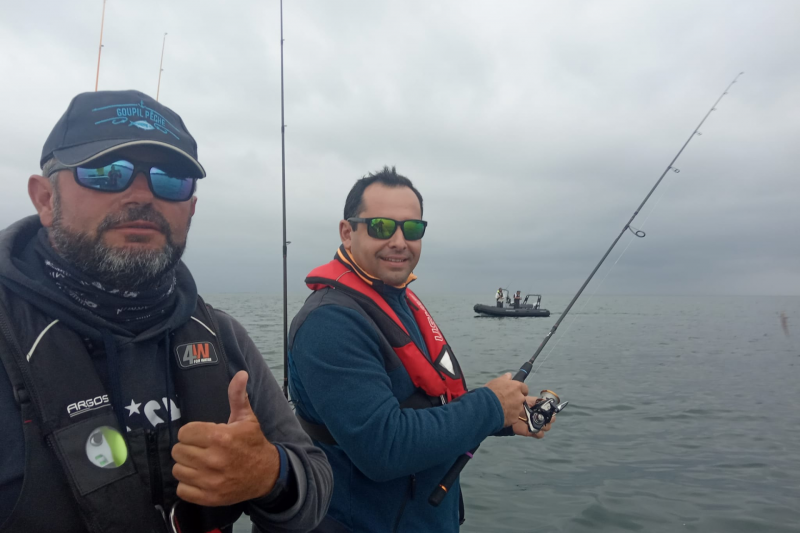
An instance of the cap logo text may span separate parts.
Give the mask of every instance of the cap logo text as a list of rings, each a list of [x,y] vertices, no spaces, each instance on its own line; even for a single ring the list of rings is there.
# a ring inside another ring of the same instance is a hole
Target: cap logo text
[[[92,109],[93,112],[97,112],[109,110],[114,110],[115,116],[97,121],[95,125],[110,122],[115,125],[128,123],[129,126],[133,126],[145,130],[157,130],[165,134],[169,134],[179,140],[179,138],[172,130],[177,128],[158,112],[148,107],[142,101],[137,104],[124,104],[107,106],[99,108]]]

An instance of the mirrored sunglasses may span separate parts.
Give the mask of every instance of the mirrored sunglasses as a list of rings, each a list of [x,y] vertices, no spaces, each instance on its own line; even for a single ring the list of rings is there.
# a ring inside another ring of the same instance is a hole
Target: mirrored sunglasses
[[[421,239],[424,235],[427,226],[427,222],[422,220],[406,220],[400,221],[384,217],[375,217],[371,218],[348,218],[347,220],[353,224],[353,228],[356,228],[355,224],[360,223],[365,223],[367,228],[368,235],[375,238],[385,240],[390,239],[395,233],[398,227],[401,228],[404,238],[409,241],[413,241]]]
[[[154,196],[163,200],[174,202],[180,202],[190,200],[195,190],[195,182],[198,177],[192,177],[188,171],[162,164],[158,166],[121,159],[111,162],[105,163],[101,161],[97,163],[91,162],[85,166],[79,166],[72,169],[76,182],[80,185],[96,191],[116,193],[126,190],[133,182],[136,175],[141,172],[145,174],[150,189]]]

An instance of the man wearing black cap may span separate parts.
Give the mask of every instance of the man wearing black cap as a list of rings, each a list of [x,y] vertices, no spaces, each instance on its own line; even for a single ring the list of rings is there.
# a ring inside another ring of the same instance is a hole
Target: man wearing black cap
[[[177,114],[142,93],[129,91],[78,94],[46,140],[41,160],[42,174],[29,177],[28,192],[39,215],[25,218],[0,232],[0,502],[0,532],[100,532],[229,531],[242,512],[249,514],[257,529],[282,532],[311,530],[325,515],[332,486],[331,470],[323,454],[303,432],[252,340],[237,321],[202,302],[188,268],[180,260],[196,205],[195,182],[206,174],[197,157],[196,143]]]

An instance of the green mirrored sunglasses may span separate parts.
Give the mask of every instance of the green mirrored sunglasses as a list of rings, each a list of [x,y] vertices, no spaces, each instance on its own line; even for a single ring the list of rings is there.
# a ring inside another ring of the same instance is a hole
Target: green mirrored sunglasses
[[[421,239],[424,235],[427,226],[427,222],[422,220],[406,220],[400,221],[384,217],[374,217],[370,218],[349,218],[347,219],[353,226],[354,231],[357,223],[365,223],[367,228],[368,235],[375,238],[385,240],[390,239],[395,233],[398,227],[401,228],[404,238],[409,241],[413,241]]]

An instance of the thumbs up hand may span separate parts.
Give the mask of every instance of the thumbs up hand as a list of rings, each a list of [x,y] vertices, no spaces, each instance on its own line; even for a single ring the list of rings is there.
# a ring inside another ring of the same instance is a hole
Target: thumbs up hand
[[[231,380],[228,390],[231,413],[227,424],[191,422],[183,426],[178,433],[178,443],[172,448],[172,456],[176,463],[173,468],[173,475],[178,481],[177,496],[186,501],[206,506],[218,506],[229,505],[264,496],[272,490],[279,474],[280,458],[276,447],[267,440],[255,415],[252,410],[246,390],[248,373],[240,370]]]
[[[230,425],[236,422],[250,420],[258,423],[250,405],[246,389],[246,385],[248,380],[248,375],[246,371],[239,371],[232,379],[229,385],[228,394],[229,404],[231,412],[228,423]]]

